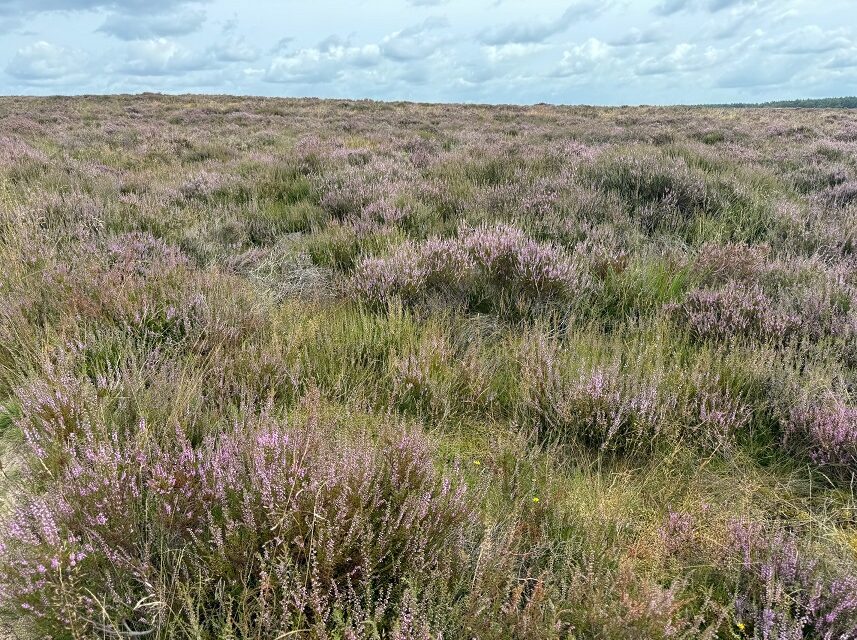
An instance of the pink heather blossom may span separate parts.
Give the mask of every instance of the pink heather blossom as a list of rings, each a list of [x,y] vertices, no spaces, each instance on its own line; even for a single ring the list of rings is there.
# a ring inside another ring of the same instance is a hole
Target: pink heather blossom
[[[857,470],[857,407],[848,406],[844,401],[833,398],[828,398],[815,402],[805,402],[798,404],[792,408],[786,422],[785,435],[786,443],[797,447],[807,446],[811,457],[817,464],[842,468],[845,472]]]
[[[396,295],[409,299],[432,291],[454,294],[458,288],[493,283],[502,288],[516,285],[532,296],[566,295],[574,291],[580,294],[588,285],[588,277],[583,267],[560,249],[552,245],[538,243],[528,238],[524,232],[514,227],[501,226],[461,230],[457,238],[451,239],[432,238],[419,244],[407,243],[401,246],[389,258],[367,258],[358,266],[353,279],[354,289],[372,302],[383,302]]]

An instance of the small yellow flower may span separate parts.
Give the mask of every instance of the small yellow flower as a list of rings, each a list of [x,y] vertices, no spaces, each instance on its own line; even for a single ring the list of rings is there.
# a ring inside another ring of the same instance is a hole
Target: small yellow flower
[[[475,460],[473,460],[473,464],[477,466],[481,465],[481,461],[477,459]]]
[[[532,501],[534,502],[532,503],[537,503],[541,500],[537,497],[533,497]]]
[[[743,622],[739,622],[737,625],[737,626],[740,631],[744,631],[746,627],[746,626]]]

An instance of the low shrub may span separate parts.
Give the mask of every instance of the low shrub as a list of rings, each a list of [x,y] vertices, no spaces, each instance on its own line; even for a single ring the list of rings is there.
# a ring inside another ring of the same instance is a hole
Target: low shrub
[[[405,243],[388,258],[370,258],[359,264],[353,279],[353,286],[360,296],[374,303],[385,303],[397,296],[410,302],[432,294],[446,295],[453,299],[463,296],[476,304],[486,300],[490,303],[501,295],[534,299],[562,298],[585,293],[591,284],[586,268],[581,262],[558,247],[533,241],[521,230],[511,226],[494,226],[461,231],[455,239],[431,239],[419,244]]]
[[[578,446],[586,450],[628,455],[648,454],[660,448],[672,446],[684,439],[706,449],[728,449],[734,446],[735,437],[748,422],[750,413],[745,406],[721,387],[715,379],[668,380],[664,371],[648,377],[634,371],[625,371],[618,363],[575,370],[572,353],[549,341],[537,340],[524,349],[521,355],[522,416],[536,424],[544,439]]]
[[[801,329],[801,317],[780,310],[774,301],[764,293],[758,285],[744,286],[733,281],[717,289],[699,288],[690,292],[683,303],[667,305],[667,309],[699,339],[729,340],[742,337],[763,341],[767,340],[782,341]]]
[[[3,522],[0,550],[4,557],[0,594],[6,603],[31,616],[39,632],[57,638],[109,633],[145,634],[174,627],[193,637],[216,635],[233,623],[253,638],[304,629],[322,638],[329,632],[360,638],[368,626],[385,635],[407,623],[409,607],[423,607],[422,598],[440,587],[438,580],[455,578],[476,522],[472,497],[460,478],[436,472],[427,441],[416,433],[391,431],[375,442],[364,435],[350,440],[333,434],[312,415],[306,424],[290,426],[263,415],[193,446],[178,426],[165,432],[142,421],[132,431],[122,432],[99,417],[99,401],[79,383],[67,388],[62,397],[35,388],[22,410],[21,421],[28,445],[26,455],[37,461],[29,489],[17,496],[14,512]]]
[[[857,408],[849,406],[842,400],[834,397],[828,397],[813,401],[805,400],[795,404],[785,419],[784,438],[785,445],[808,455],[813,462],[826,468],[834,470],[848,477],[857,472]]]
[[[857,580],[853,574],[839,572],[824,563],[807,549],[802,548],[795,536],[786,532],[743,521],[734,521],[730,527],[729,550],[732,562],[739,563],[735,602],[736,619],[745,636],[783,640],[793,638],[851,638],[857,628]]]
[[[673,158],[660,154],[627,153],[608,157],[602,157],[589,171],[588,177],[593,185],[603,190],[618,193],[627,204],[638,210],[645,206],[666,204],[678,210],[682,216],[688,217],[718,206],[713,194],[708,189],[704,176],[693,169],[682,158]]]

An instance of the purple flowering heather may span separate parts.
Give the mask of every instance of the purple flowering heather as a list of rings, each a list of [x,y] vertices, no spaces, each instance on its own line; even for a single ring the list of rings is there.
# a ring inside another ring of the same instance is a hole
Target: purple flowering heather
[[[738,566],[740,575],[735,605],[737,619],[748,628],[748,635],[765,640],[800,640],[807,637],[828,639],[851,640],[857,637],[857,576],[848,573],[838,574],[825,566],[808,551],[800,547],[794,536],[780,531],[770,531],[757,524],[737,520],[731,523],[729,550]]]
[[[697,525],[693,515],[687,512],[670,510],[663,524],[658,530],[658,536],[665,552],[672,555],[677,555],[681,553],[687,553],[691,550],[695,540],[695,529]]]
[[[770,268],[766,262],[770,252],[770,247],[765,245],[753,245],[730,243],[725,244],[707,243],[699,249],[692,265],[693,270],[702,276],[707,283],[725,283],[731,280],[751,283],[756,281]]]
[[[337,220],[345,220],[355,217],[359,218],[367,207],[380,203],[393,201],[410,176],[408,172],[384,159],[368,161],[366,163],[350,164],[338,172],[328,176],[316,176],[317,187],[322,194],[320,201],[321,207]]]
[[[40,495],[22,495],[12,515],[3,522],[3,566],[0,595],[37,617],[42,627],[83,635],[98,628],[92,620],[104,613],[111,619],[124,619],[135,632],[157,628],[177,603],[165,602],[153,612],[135,606],[141,599],[172,597],[158,590],[173,579],[162,573],[164,555],[185,550],[184,570],[207,580],[231,584],[251,570],[263,579],[259,631],[287,630],[298,618],[324,625],[335,610],[351,610],[354,615],[381,616],[384,608],[405,596],[405,586],[437,571],[451,571],[474,515],[465,486],[459,479],[442,476],[435,471],[426,440],[412,432],[390,433],[379,446],[365,439],[348,442],[326,436],[314,418],[304,427],[288,427],[265,418],[194,447],[179,429],[167,445],[142,420],[129,440],[114,433],[104,440],[103,425],[79,425],[74,433],[53,438],[56,456],[50,457],[31,436],[30,454],[50,465],[49,485],[63,488]],[[41,418],[36,428],[41,438],[49,433]],[[207,596],[212,607],[219,593],[213,589]],[[26,407],[24,420],[37,425]],[[59,414],[52,421],[65,423]]]
[[[826,205],[836,207],[846,207],[857,201],[857,180],[846,181],[829,187],[818,195],[819,199]]]
[[[132,274],[140,276],[148,276],[166,272],[188,264],[188,260],[178,248],[166,244],[163,240],[156,238],[148,233],[135,232],[118,236],[110,240],[107,245],[107,254],[113,268],[122,273]]]
[[[787,444],[796,447],[807,447],[809,455],[815,463],[825,466],[837,467],[847,472],[854,473],[857,469],[857,407],[848,406],[844,401],[833,398],[827,398],[814,402],[803,402],[792,408],[786,421],[784,436]]]
[[[0,136],[0,165],[7,166],[27,161],[45,164],[49,161],[44,153],[28,144],[24,141],[16,137]]]
[[[505,224],[494,227],[481,227],[461,234],[461,243],[464,249],[487,275],[501,282],[519,282],[527,288],[539,293],[566,292],[576,285],[583,285],[582,268],[560,249],[552,245],[533,241],[520,229]]]
[[[353,280],[356,290],[370,301],[383,302],[396,295],[401,296],[406,299],[415,297],[435,287],[441,287],[449,291],[454,291],[456,286],[472,275],[476,263],[456,240],[430,239],[419,245],[408,243],[398,248],[393,255],[386,259],[370,258],[363,261],[356,270]]]
[[[207,171],[203,171],[186,181],[178,188],[178,192],[185,198],[190,199],[203,199],[211,197],[226,189],[228,185],[228,181],[223,175]]]
[[[395,296],[401,296],[407,299],[431,292],[454,294],[459,286],[472,287],[495,285],[500,289],[518,287],[527,295],[537,297],[569,294],[573,291],[579,293],[586,290],[589,282],[584,268],[558,247],[533,241],[520,229],[503,225],[495,227],[482,227],[472,230],[462,229],[456,239],[432,238],[420,244],[408,243],[400,247],[388,258],[368,258],[358,266],[353,279],[354,289],[372,302],[383,302]]]
[[[745,286],[733,281],[718,289],[697,289],[690,292],[682,304],[669,306],[679,319],[685,323],[694,335],[702,339],[728,340],[737,337],[747,337],[765,340],[781,340],[798,331],[802,323],[800,316],[779,309],[773,300],[757,286]]]

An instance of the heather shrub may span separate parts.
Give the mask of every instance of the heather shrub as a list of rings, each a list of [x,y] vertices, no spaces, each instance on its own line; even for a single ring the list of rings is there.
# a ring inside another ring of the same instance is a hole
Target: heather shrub
[[[223,176],[219,174],[203,171],[190,178],[179,187],[178,191],[181,196],[189,200],[196,199],[206,200],[223,194],[228,190],[228,186]]]
[[[338,172],[323,177],[317,188],[321,192],[320,205],[332,218],[339,220],[344,220],[350,217],[359,217],[365,208],[381,201],[393,199],[397,195],[399,187],[398,182],[404,178],[398,168],[381,161],[362,166],[350,165]]]
[[[625,204],[626,212],[645,234],[664,233],[675,234],[693,243],[704,242],[712,237],[742,240],[757,240],[770,232],[770,222],[766,204],[757,194],[770,188],[751,175],[740,181],[719,161],[712,162],[687,150],[677,149],[670,153],[648,153],[641,150],[634,150],[619,154],[603,155],[590,167],[584,168],[582,175],[586,184],[619,196]]]
[[[752,245],[740,243],[707,243],[699,248],[692,265],[693,271],[699,275],[705,284],[724,284],[731,280],[743,282],[753,282],[758,280],[760,276],[764,274],[768,266],[767,259],[770,252],[770,247],[766,245]]]
[[[223,274],[196,270],[180,250],[146,233],[136,232],[117,236],[106,242],[93,243],[58,252],[46,258],[43,268],[34,271],[31,278],[37,287],[25,287],[25,282],[15,283],[12,290],[19,289],[18,307],[22,321],[35,326],[48,322],[57,327],[73,327],[77,324],[119,327],[137,340],[167,347],[190,348],[202,354],[218,343],[240,341],[259,329],[264,302],[255,296],[238,280]],[[66,261],[74,261],[74,270],[64,265]]]
[[[833,271],[814,260],[804,265],[793,259],[785,270],[781,261],[763,261],[767,249],[725,245],[714,251],[705,245],[691,267],[702,284],[688,292],[682,301],[668,304],[666,310],[700,339],[731,340],[737,338],[784,343],[796,336],[814,343],[831,339],[840,342],[846,353],[853,322],[854,305],[852,287]]]
[[[832,165],[827,162],[815,162],[803,164],[789,175],[796,189],[801,192],[806,193],[821,191],[841,184],[847,181],[849,176],[847,168],[841,164]]]
[[[653,579],[639,575],[630,560],[606,558],[596,550],[581,552],[569,545],[559,546],[542,539],[535,544],[527,538],[558,525],[541,509],[537,508],[522,516],[520,526],[510,532],[500,531],[483,539],[473,589],[468,595],[467,631],[481,638],[520,638],[524,639],[582,637],[709,638],[715,637],[719,622],[717,615],[696,615],[686,607],[686,584],[679,582],[664,585]]]
[[[857,627],[857,578],[853,573],[839,572],[827,566],[808,549],[802,547],[794,535],[778,530],[769,530],[755,523],[736,521],[731,524],[728,553],[732,562],[738,564],[738,581],[734,605],[739,627],[747,636],[776,639],[807,638],[853,638]]]
[[[401,245],[390,257],[367,259],[358,266],[353,279],[354,290],[372,303],[386,303],[396,296],[411,302],[431,294],[443,294],[453,299],[464,297],[472,305],[495,304],[501,296],[535,299],[563,298],[584,292],[590,285],[585,266],[557,246],[534,242],[521,230],[507,225],[462,230],[456,239],[430,239],[422,243]]]
[[[683,159],[653,154],[630,153],[611,157],[602,157],[589,171],[588,178],[593,185],[603,190],[618,193],[627,205],[640,212],[648,206],[662,206],[668,209],[675,209],[684,217],[711,210],[720,205],[709,191],[704,178],[699,172],[693,170]],[[647,230],[651,231],[658,227],[658,219],[643,217],[642,222]]]
[[[697,580],[714,583],[713,595],[725,606],[730,632],[739,637],[782,639],[787,638],[852,638],[857,627],[857,600],[854,596],[855,578],[852,564],[819,553],[816,547],[803,543],[797,535],[776,524],[758,522],[743,518],[733,518],[711,530],[711,513],[703,513],[701,519],[686,511],[670,511],[658,532],[668,557],[682,564],[696,564]]]
[[[850,181],[839,183],[834,186],[830,186],[825,189],[818,196],[820,201],[829,206],[842,208],[850,206],[852,203],[857,202],[857,181],[851,180]]]
[[[21,419],[28,443],[27,454],[44,464],[40,482],[46,491],[19,494],[14,512],[4,521],[2,591],[5,601],[33,616],[38,628],[54,637],[79,637],[114,629],[145,634],[172,625],[189,637],[186,615],[174,616],[192,606],[203,634],[217,633],[231,618],[254,637],[303,627],[322,637],[326,630],[355,634],[368,622],[384,634],[390,631],[407,598],[419,604],[428,577],[453,576],[474,519],[470,497],[460,479],[441,476],[434,468],[427,442],[415,433],[390,432],[374,444],[361,435],[351,442],[331,435],[313,417],[304,425],[289,426],[263,415],[193,446],[177,424],[174,433],[141,422],[131,433],[116,432],[97,418],[95,397],[79,392],[69,407],[55,398],[25,400]],[[66,393],[74,395],[82,388],[77,384]],[[92,413],[84,420],[81,404]],[[53,454],[41,445],[49,441]]]
[[[786,445],[803,453],[807,453],[812,461],[819,465],[839,472],[847,477],[852,476],[857,468],[857,408],[849,406],[842,400],[833,396],[811,401],[805,400],[794,404],[785,418],[783,439]]]
[[[31,162],[45,166],[48,164],[48,159],[46,154],[40,150],[32,146],[25,141],[17,137],[4,136],[0,140],[0,160],[4,169],[23,163]]]
[[[82,190],[72,190],[47,193],[30,204],[40,216],[40,227],[55,238],[57,243],[65,243],[72,239],[83,240],[90,239],[100,233],[104,228],[106,215],[105,206],[91,195]]]
[[[576,380],[565,374],[553,357],[550,347],[545,346],[538,349],[539,353],[526,357],[523,362],[523,375],[527,385],[526,405],[540,424],[539,428],[547,438],[555,438],[598,450],[607,451],[616,450],[627,451],[654,445],[662,428],[668,428],[656,385],[641,384],[641,389],[627,388],[633,382],[619,374],[615,368],[608,371],[598,369],[581,373]]]
[[[571,189],[564,190],[557,195],[556,202],[550,210],[543,212],[539,211],[540,215],[533,223],[543,225],[544,234],[563,232],[569,235],[579,231],[580,222],[584,221],[592,223],[611,222],[621,222],[624,216],[624,209],[621,198],[614,192],[605,192],[594,187],[587,187],[575,184]]]
[[[108,267],[88,274],[90,281],[86,286],[94,288],[78,298],[85,316],[101,318],[121,327],[131,335],[145,341],[152,340],[166,346],[186,347],[203,354],[218,344],[239,342],[260,329],[265,302],[253,296],[251,291],[238,280],[223,274],[192,269],[179,251],[149,237],[132,235],[117,238],[108,248]],[[152,256],[151,251],[161,254]]]
[[[748,409],[715,379],[696,376],[678,383],[669,379],[663,370],[650,377],[638,371],[627,370],[616,363],[579,368],[573,365],[574,351],[542,339],[538,339],[525,346],[521,358],[522,396],[519,400],[524,417],[535,424],[543,437],[600,452],[630,454],[646,454],[685,438],[707,449],[730,449],[737,433],[748,423]]]
[[[519,229],[509,226],[499,226],[492,228],[479,228],[465,233],[461,240],[465,252],[470,255],[481,270],[489,279],[502,283],[515,283],[527,294],[549,296],[553,294],[563,295],[573,290],[579,294],[585,289],[588,283],[584,265],[555,246],[534,242]]]
[[[782,341],[801,329],[801,317],[782,311],[771,298],[765,294],[758,285],[746,286],[733,281],[717,289],[698,288],[688,293],[683,303],[668,305],[667,309],[699,339],[730,340],[741,337],[759,340]]]
[[[187,259],[178,248],[169,245],[161,239],[155,237],[149,233],[133,232],[116,236],[106,244],[108,264],[119,273],[121,277],[152,276],[183,267],[189,264]]]

